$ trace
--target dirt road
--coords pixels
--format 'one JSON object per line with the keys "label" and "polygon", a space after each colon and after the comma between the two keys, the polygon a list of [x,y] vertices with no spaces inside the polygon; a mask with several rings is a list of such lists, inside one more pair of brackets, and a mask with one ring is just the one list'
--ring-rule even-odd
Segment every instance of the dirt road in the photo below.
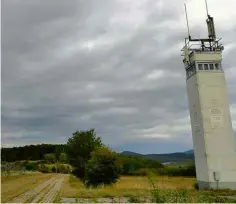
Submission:
{"label": "dirt road", "polygon": [[9,203],[53,203],[61,188],[61,185],[64,179],[65,175],[61,174],[63,175],[57,175],[54,177],[39,185],[33,189],[24,193],[23,194],[8,202]]}

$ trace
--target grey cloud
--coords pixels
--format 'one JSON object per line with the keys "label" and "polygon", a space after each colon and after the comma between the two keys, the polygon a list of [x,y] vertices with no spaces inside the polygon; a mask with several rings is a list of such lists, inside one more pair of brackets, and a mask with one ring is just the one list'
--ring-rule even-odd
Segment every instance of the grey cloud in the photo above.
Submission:
{"label": "grey cloud", "polygon": [[[137,20],[139,16],[129,16],[115,22],[116,15],[123,12],[128,15],[127,6],[119,1],[99,1],[95,0],[57,1],[52,0],[46,1],[26,0],[28,1],[4,0],[3,4],[2,29],[2,52],[2,143],[16,145],[47,142],[54,143],[65,142],[70,134],[78,129],[87,129],[93,127],[106,143],[116,148],[119,144],[124,146],[134,140],[151,141],[142,135],[144,130],[156,127],[160,125],[172,126],[176,125],[185,126],[185,122],[178,120],[183,119],[188,125],[188,109],[185,84],[185,75],[180,50],[186,31],[180,26],[182,1],[176,1],[172,4],[163,2],[162,8],[160,1],[149,0],[143,3],[136,9],[141,9],[143,17],[136,27],[125,22],[131,20]],[[188,143],[183,146],[191,148],[191,132],[187,130],[181,131],[170,131],[171,138],[156,138],[157,142],[177,145],[176,141],[184,137]],[[235,49],[225,55],[224,64],[226,70],[235,65]],[[234,89],[235,83],[235,78],[228,77],[230,103],[235,105],[236,101]],[[223,42],[228,43],[234,42],[234,32],[218,28],[220,32],[227,39]],[[155,76],[155,71],[161,71],[159,76]],[[86,48],[86,43],[90,43],[91,47]],[[154,73],[153,79],[147,77]],[[196,27],[192,31],[200,29]]]}

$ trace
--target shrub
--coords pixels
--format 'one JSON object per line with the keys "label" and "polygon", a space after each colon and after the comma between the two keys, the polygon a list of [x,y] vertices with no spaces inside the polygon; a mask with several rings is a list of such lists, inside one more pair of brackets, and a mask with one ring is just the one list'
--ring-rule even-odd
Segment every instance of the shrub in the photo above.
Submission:
{"label": "shrub", "polygon": [[29,162],[25,164],[25,169],[28,171],[36,171],[37,170],[37,166],[36,163],[30,162]]}
{"label": "shrub", "polygon": [[48,166],[44,164],[39,164],[37,168],[37,170],[43,173],[50,173],[51,171],[49,167],[50,166]]}
{"label": "shrub", "polygon": [[68,159],[67,160],[67,155],[64,153],[60,153],[59,157],[59,161],[63,163],[67,163]]}
{"label": "shrub", "polygon": [[57,168],[57,172],[60,173],[61,173],[65,174],[70,173],[70,169],[68,165],[60,164],[58,164],[56,168]]}
{"label": "shrub", "polygon": [[194,184],[194,188],[197,190],[199,190],[199,185],[196,181]]}
{"label": "shrub", "polygon": [[135,156],[119,155],[119,160],[121,161],[122,165],[122,170],[121,174],[124,175],[142,175],[146,176],[148,171],[153,170],[157,171],[157,169],[163,168],[163,166],[160,162],[145,158],[144,158],[140,156]]}
{"label": "shrub", "polygon": [[54,174],[56,171],[56,167],[54,165],[51,170]]}
{"label": "shrub", "polygon": [[232,192],[232,195],[235,195],[235,193],[234,191],[230,191],[225,189],[221,189],[219,190],[211,190],[203,191],[201,190],[197,192],[196,198],[196,202],[203,203],[236,203],[236,200],[229,198],[228,198],[224,196],[229,196]]}
{"label": "shrub", "polygon": [[207,194],[201,192],[201,191],[199,192],[198,193],[196,198],[196,202],[201,203],[232,203],[232,200],[229,199],[224,197],[216,196],[211,196]]}
{"label": "shrub", "polygon": [[48,164],[53,163],[56,161],[56,157],[54,153],[49,153],[51,154],[45,154],[44,156],[45,160]]}
{"label": "shrub", "polygon": [[191,199],[187,190],[185,189],[174,189],[164,190],[157,188],[151,190],[152,201],[156,203],[190,203],[191,201]]}
{"label": "shrub", "polygon": [[182,176],[183,174],[183,176],[196,177],[196,172],[195,165],[193,164],[189,164],[184,168],[183,172]]}
{"label": "shrub", "polygon": [[146,168],[141,168],[139,171],[139,175],[142,176],[147,176],[148,172],[148,169]]}
{"label": "shrub", "polygon": [[158,174],[160,175],[177,176],[195,177],[196,177],[195,165],[193,164],[188,164],[188,165],[183,167],[179,166],[169,166],[162,168],[157,169]]}
{"label": "shrub", "polygon": [[160,175],[168,175],[168,173],[167,168],[161,168],[157,170],[157,174]]}
{"label": "shrub", "polygon": [[116,182],[119,177],[119,174],[121,170],[121,165],[117,159],[116,154],[108,149],[109,148],[102,147],[92,152],[91,157],[86,166],[85,177],[85,184],[87,187],[91,186],[96,187],[102,184],[108,185]]}
{"label": "shrub", "polygon": [[137,197],[132,196],[128,198],[128,202],[131,203],[141,203],[141,200]]}
{"label": "shrub", "polygon": [[167,202],[182,203],[189,203],[190,201],[190,197],[188,191],[186,189],[180,188],[181,189],[170,190],[169,195],[167,197]]}
{"label": "shrub", "polygon": [[151,185],[151,198],[152,202],[159,203],[164,203],[166,202],[166,198],[162,191],[156,186],[156,178],[157,180],[156,174],[152,173],[154,172],[149,172],[148,175],[149,184]]}
{"label": "shrub", "polygon": [[167,202],[167,198],[165,194],[158,188],[153,189],[151,190],[151,194],[152,198],[151,197],[152,202],[159,203],[165,203]]}
{"label": "shrub", "polygon": [[151,197],[153,202],[158,203],[187,203],[191,201],[190,197],[187,190],[183,188],[171,190],[173,189],[166,190],[160,188],[156,186],[156,182],[157,176],[153,172],[149,172],[148,177],[149,182],[152,188],[151,189]]}

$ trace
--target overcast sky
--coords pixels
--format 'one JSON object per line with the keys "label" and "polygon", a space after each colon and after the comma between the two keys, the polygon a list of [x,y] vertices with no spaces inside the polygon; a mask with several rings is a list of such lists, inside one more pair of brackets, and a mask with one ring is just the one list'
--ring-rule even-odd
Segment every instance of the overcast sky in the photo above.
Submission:
{"label": "overcast sky", "polygon": [[[2,146],[19,146],[28,144],[49,143],[65,143],[75,130],[82,130],[94,128],[103,141],[115,150],[120,151],[126,150],[144,153],[159,153],[184,151],[192,148],[192,143],[189,114],[187,101],[185,76],[180,49],[183,45],[185,36],[187,36],[183,0],[2,0],[2,7]],[[223,65],[226,75],[231,112],[234,130],[236,130],[236,23],[235,0],[209,0],[209,10],[215,19],[217,37],[223,37],[222,43],[225,45]],[[190,28],[192,37],[204,36],[206,32],[204,0],[188,1]]]}

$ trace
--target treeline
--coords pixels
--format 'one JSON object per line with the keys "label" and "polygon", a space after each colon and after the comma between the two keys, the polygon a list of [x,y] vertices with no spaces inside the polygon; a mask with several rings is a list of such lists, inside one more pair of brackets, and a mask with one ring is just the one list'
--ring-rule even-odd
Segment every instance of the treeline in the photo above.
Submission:
{"label": "treeline", "polygon": [[164,166],[158,161],[153,160],[144,158],[139,156],[133,156],[123,155],[119,154],[118,157],[122,164],[122,169],[121,174],[126,175],[147,175],[149,171],[155,171],[161,168],[164,168]]}
{"label": "treeline", "polygon": [[135,156],[119,155],[118,158],[121,161],[122,165],[122,169],[121,174],[123,175],[144,176],[148,175],[151,171],[152,172],[159,175],[176,176],[192,177],[196,177],[196,173],[195,166],[193,162],[188,163],[183,166],[176,165],[172,166],[165,166],[158,161],[150,159],[147,159],[139,156]]}
{"label": "treeline", "polygon": [[[188,176],[195,177],[196,173],[194,163],[182,167],[177,165],[170,167],[163,166],[159,161],[147,158],[137,155],[125,155],[113,152],[106,148],[99,137],[96,136],[93,129],[88,131],[76,131],[70,139],[69,137],[67,144],[51,144],[29,145],[22,147],[2,148],[1,153],[2,164],[12,162],[14,169],[18,165],[18,161],[23,161],[19,163],[21,168],[28,170],[35,170],[43,172],[57,172],[66,173],[71,172],[81,178],[85,178],[89,172],[93,171],[100,172],[105,172],[110,173],[110,169],[105,168],[110,160],[112,164],[111,169],[117,168],[116,174],[124,175],[145,176],[149,174],[150,171],[160,175],[177,176]],[[103,169],[94,169],[95,166],[105,167]],[[65,164],[70,164],[73,169],[69,169]],[[96,175],[97,178],[101,178],[103,175]]]}
{"label": "treeline", "polygon": [[64,144],[41,144],[37,145],[29,145],[21,147],[6,148],[2,148],[1,151],[1,161],[6,162],[11,162],[23,160],[42,160],[44,159],[44,155],[52,153],[54,153],[58,155],[65,152],[65,149],[66,145]]}
{"label": "treeline", "polygon": [[[65,152],[66,148],[66,144],[39,144],[37,145],[29,145],[21,147],[6,148],[2,148],[1,157],[2,161],[5,162],[12,162],[26,160],[37,161],[46,159],[44,158],[50,155],[55,154],[61,155],[60,154]],[[142,169],[143,168],[163,168],[163,165],[158,161],[141,157],[139,156],[133,156],[118,154],[119,159],[122,163],[123,164],[123,168],[122,172],[127,175],[138,174],[138,170]]]}

